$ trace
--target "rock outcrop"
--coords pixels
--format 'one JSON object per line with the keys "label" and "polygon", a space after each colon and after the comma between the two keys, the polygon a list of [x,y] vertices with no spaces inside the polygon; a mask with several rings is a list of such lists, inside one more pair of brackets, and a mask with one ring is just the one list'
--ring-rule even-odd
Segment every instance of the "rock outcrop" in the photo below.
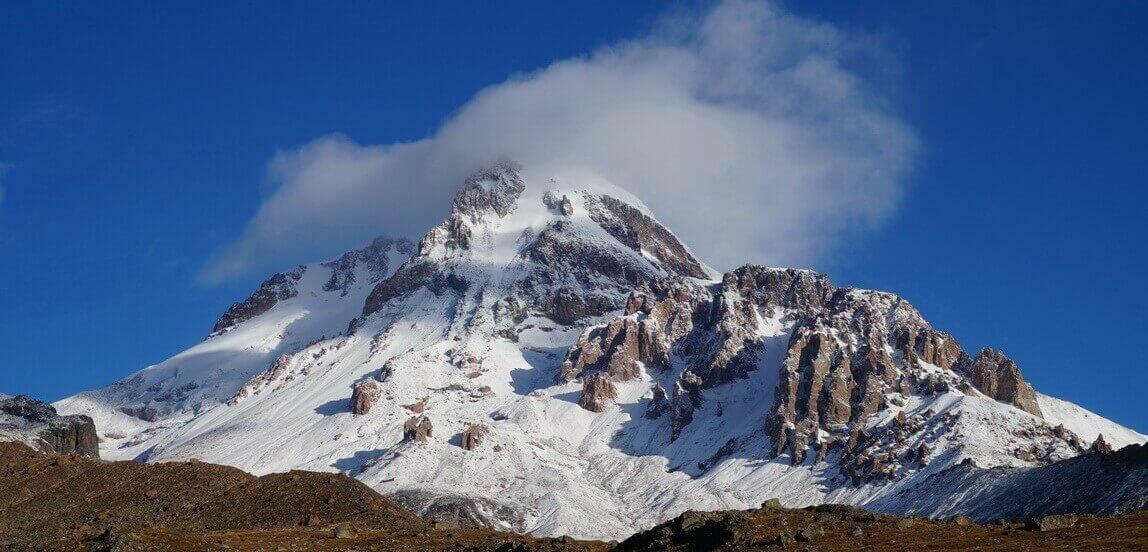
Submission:
{"label": "rock outcrop", "polygon": [[550,209],[568,217],[574,215],[574,209],[573,204],[567,195],[563,195],[559,198],[555,193],[548,191],[543,196],[543,203]]}
{"label": "rock outcrop", "polygon": [[[654,377],[669,370],[672,358],[681,359],[680,374],[670,393],[657,384],[645,415],[653,420],[668,414],[672,440],[692,422],[695,410],[703,403],[706,389],[737,382],[759,367],[763,341],[757,330],[765,317],[791,324],[787,351],[780,366],[766,366],[779,371],[772,411],[765,424],[775,455],[789,454],[791,463],[802,464],[813,453],[814,462],[825,462],[831,454],[839,454],[843,473],[857,484],[873,478],[891,478],[905,467],[927,466],[931,450],[910,438],[930,425],[954,422],[899,413],[889,425],[866,429],[866,421],[882,410],[899,407],[914,394],[932,395],[953,389],[986,395],[1041,417],[1035,394],[1011,359],[987,349],[972,360],[951,335],[933,329],[910,303],[890,293],[834,287],[826,277],[806,270],[778,269],[748,265],[724,275],[720,284],[702,285],[682,279],[656,279],[636,284],[621,315],[605,324],[586,329],[568,352],[558,374],[559,382],[583,378],[583,405],[600,412],[611,389],[606,383],[628,381],[642,376],[642,370]],[[1065,450],[1079,450],[1077,443],[1045,427],[1028,429],[1034,437],[1063,441]],[[1034,462],[1048,458],[1048,448],[1018,451],[1018,457]]]}
{"label": "rock outcrop", "polygon": [[586,200],[591,218],[619,241],[636,251],[640,251],[652,256],[666,266],[667,272],[695,278],[707,278],[707,273],[701,265],[678,239],[661,224],[638,209],[611,196],[603,195],[598,197],[587,196]]}
{"label": "rock outcrop", "polygon": [[90,458],[99,458],[99,440],[94,422],[90,417],[83,415],[60,416],[52,405],[21,395],[0,399],[0,441],[13,441],[22,442],[40,451],[65,455],[74,454]]}
{"label": "rock outcrop", "polygon": [[604,412],[613,402],[617,395],[617,391],[615,386],[608,376],[602,373],[594,373],[584,378],[582,382],[582,393],[578,404],[584,409],[595,412]]}
{"label": "rock outcrop", "polygon": [[1025,529],[1030,530],[1043,532],[1069,528],[1075,526],[1078,521],[1078,517],[1073,514],[1059,514],[1039,517],[1028,520],[1025,524]]}
{"label": "rock outcrop", "polygon": [[235,303],[217,320],[209,337],[226,331],[235,326],[265,313],[280,303],[299,296],[298,284],[308,270],[330,269],[330,273],[322,287],[324,292],[336,292],[345,297],[350,289],[360,278],[372,283],[380,282],[390,271],[391,255],[408,256],[415,252],[415,245],[409,239],[378,236],[363,248],[346,252],[337,259],[309,267],[302,265],[289,271],[276,274],[264,281],[256,291],[243,301]]}
{"label": "rock outcrop", "polygon": [[404,440],[419,443],[426,443],[433,435],[433,425],[430,419],[425,416],[415,416],[408,419],[404,424]]}
{"label": "rock outcrop", "polygon": [[333,261],[323,263],[323,266],[331,269],[331,274],[324,286],[324,291],[339,291],[345,295],[358,278],[357,273],[365,273],[370,282],[376,282],[389,272],[389,264],[388,253],[394,251],[401,255],[409,256],[414,253],[415,247],[411,241],[405,238],[393,238],[386,236],[381,236],[376,238],[366,247],[348,252]]}
{"label": "rock outcrop", "polygon": [[236,325],[263,314],[275,306],[278,302],[295,297],[298,293],[296,283],[302,278],[305,267],[300,266],[288,272],[276,274],[261,283],[260,288],[242,302],[234,303],[217,321],[212,329],[212,335],[220,333]]}
{"label": "rock outcrop", "polygon": [[479,424],[473,424],[460,434],[460,447],[466,450],[473,450],[479,446],[481,442],[489,431],[486,426]]}
{"label": "rock outcrop", "polygon": [[354,384],[350,401],[352,413],[356,415],[364,415],[369,413],[371,408],[380,396],[382,391],[378,383],[374,380],[368,379]]}
{"label": "rock outcrop", "polygon": [[1091,452],[1102,454],[1108,454],[1114,451],[1113,447],[1104,440],[1103,434],[1099,434],[1088,450]]}
{"label": "rock outcrop", "polygon": [[664,388],[660,384],[656,383],[653,388],[651,401],[648,403],[645,415],[646,419],[655,419],[659,418],[669,410],[670,406],[670,402],[667,394]]}
{"label": "rock outcrop", "polygon": [[986,395],[999,401],[1011,404],[1038,417],[1043,417],[1036,400],[1035,391],[1023,378],[1019,369],[1015,363],[1001,352],[986,348],[979,353],[975,360],[963,362],[960,369],[968,374],[974,387]]}

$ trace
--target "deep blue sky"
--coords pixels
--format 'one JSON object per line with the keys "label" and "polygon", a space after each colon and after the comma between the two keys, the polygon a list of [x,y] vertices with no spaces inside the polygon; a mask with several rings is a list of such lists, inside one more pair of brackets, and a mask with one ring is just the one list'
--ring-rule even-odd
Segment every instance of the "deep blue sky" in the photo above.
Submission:
{"label": "deep blue sky", "polygon": [[[266,194],[264,165],[275,152],[336,131],[367,145],[424,137],[482,87],[647,30],[663,6],[655,2],[441,4],[415,9],[371,3],[341,3],[325,12],[303,3],[229,3],[192,9],[149,2],[115,7],[38,2],[0,5],[0,161],[6,168],[0,178],[0,391],[53,399],[106,384],[197,342],[226,307],[258,284],[258,276],[212,288],[195,285],[195,275],[210,253],[238,233]],[[1078,3],[868,3],[815,1],[791,5],[795,12],[878,34],[898,60],[899,70],[883,76],[902,117],[917,130],[924,146],[902,207],[881,229],[850,238],[834,257],[819,265],[839,283],[894,291],[909,298],[935,325],[956,335],[969,350],[992,345],[1013,357],[1038,390],[1072,400],[1142,431],[1148,430],[1148,377],[1143,370],[1148,296],[1141,288],[1148,250],[1142,204],[1148,199],[1148,50],[1142,35],[1148,24],[1148,4],[1128,2]]]}

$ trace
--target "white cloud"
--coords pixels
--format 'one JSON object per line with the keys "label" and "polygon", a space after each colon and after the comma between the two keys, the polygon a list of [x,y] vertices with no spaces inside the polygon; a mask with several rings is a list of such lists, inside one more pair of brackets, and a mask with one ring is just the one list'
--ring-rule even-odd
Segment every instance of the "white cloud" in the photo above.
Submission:
{"label": "white cloud", "polygon": [[887,108],[877,86],[860,72],[883,59],[870,37],[846,33],[831,25],[794,16],[769,3],[733,0],[699,13],[680,12],[665,19],[654,34],[599,50],[588,56],[565,60],[479,92],[428,139],[385,146],[363,146],[341,136],[324,137],[298,149],[282,152],[271,162],[269,173],[278,186],[236,240],[216,253],[200,275],[207,281],[218,281],[249,272],[335,254],[381,232],[418,237],[445,215],[452,195],[466,174],[498,157],[512,157],[533,171],[591,170],[636,194],[705,260],[722,270],[749,261],[781,265],[813,263],[833,248],[844,231],[874,225],[895,209],[917,145],[912,130]]}

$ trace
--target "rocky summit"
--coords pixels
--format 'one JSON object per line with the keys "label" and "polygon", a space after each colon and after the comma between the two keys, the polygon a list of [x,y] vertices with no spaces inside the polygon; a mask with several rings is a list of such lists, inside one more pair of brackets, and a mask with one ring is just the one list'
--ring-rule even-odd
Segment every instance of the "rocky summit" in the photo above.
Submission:
{"label": "rocky summit", "polygon": [[[933,325],[907,299],[885,292],[844,287],[811,270],[747,265],[722,273],[709,268],[635,196],[590,173],[552,174],[504,160],[476,172],[462,184],[446,218],[417,241],[385,236],[329,261],[299,266],[271,277],[220,317],[203,342],[111,385],[56,402],[61,413],[92,418],[100,435],[78,429],[45,434],[26,415],[17,415],[21,439],[43,449],[98,453],[108,459],[157,463],[195,459],[228,465],[259,475],[298,469],[343,473],[438,524],[618,542],[692,512],[758,509],[768,498],[789,509],[832,503],[856,505],[872,513],[976,519],[1129,512],[1146,505],[1142,455],[1131,454],[1146,436],[1032,388],[1019,365],[1002,351],[965,349],[956,337]],[[646,541],[677,548],[680,532],[708,531],[714,520],[698,513],[689,528],[675,526],[625,549],[642,549]],[[1047,476],[1061,482],[1065,501],[1023,500]],[[827,537],[804,525],[787,531],[757,531],[754,537],[819,541]],[[846,533],[871,530],[858,522],[837,527]],[[813,510],[800,523],[817,521]]]}

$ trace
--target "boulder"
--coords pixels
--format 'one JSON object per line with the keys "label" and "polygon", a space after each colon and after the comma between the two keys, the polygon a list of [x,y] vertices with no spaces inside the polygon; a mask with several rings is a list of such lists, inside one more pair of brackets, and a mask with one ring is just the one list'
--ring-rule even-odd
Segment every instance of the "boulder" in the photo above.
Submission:
{"label": "boulder", "polygon": [[381,389],[377,382],[371,379],[355,383],[350,400],[352,413],[356,415],[364,415],[369,413],[373,405],[381,395]]}
{"label": "boulder", "polygon": [[815,526],[812,526],[799,530],[795,537],[797,541],[804,542],[811,542],[815,540],[823,534],[823,530],[819,527]]}
{"label": "boulder", "polygon": [[404,425],[404,440],[420,443],[426,443],[433,435],[433,425],[430,419],[425,416],[415,416],[408,419]]}
{"label": "boulder", "polygon": [[472,424],[460,435],[460,447],[466,450],[473,450],[477,447],[488,432],[486,426],[479,424]]}
{"label": "boulder", "polygon": [[1073,527],[1078,520],[1077,516],[1073,514],[1063,514],[1059,515],[1052,515],[1028,520],[1025,524],[1025,529],[1041,532]]}
{"label": "boulder", "polygon": [[333,537],[337,539],[349,539],[357,537],[357,531],[351,523],[344,522],[337,525],[333,531]]}

